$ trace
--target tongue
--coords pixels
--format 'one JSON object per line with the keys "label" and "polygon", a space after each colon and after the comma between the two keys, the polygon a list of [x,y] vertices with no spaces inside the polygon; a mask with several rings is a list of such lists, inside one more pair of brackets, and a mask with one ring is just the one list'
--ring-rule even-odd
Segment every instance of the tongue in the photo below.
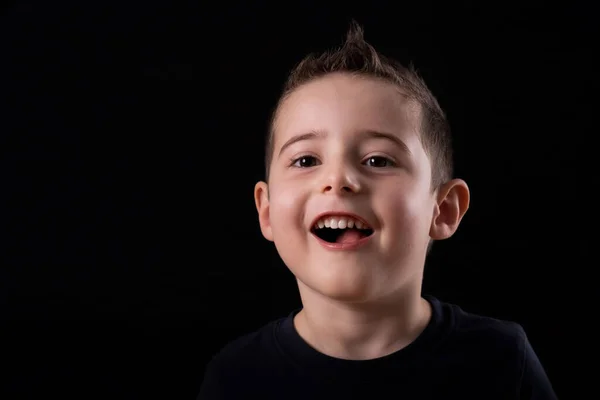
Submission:
{"label": "tongue", "polygon": [[354,229],[344,229],[342,233],[340,234],[336,240],[336,243],[353,243],[357,241],[363,237],[363,236],[358,230]]}

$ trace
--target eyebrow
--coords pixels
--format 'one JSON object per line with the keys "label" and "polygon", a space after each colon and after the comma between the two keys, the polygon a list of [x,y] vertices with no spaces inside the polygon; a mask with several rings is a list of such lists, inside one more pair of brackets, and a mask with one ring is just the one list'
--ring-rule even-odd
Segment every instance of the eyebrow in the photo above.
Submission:
{"label": "eyebrow", "polygon": [[[373,139],[383,139],[391,142],[401,149],[403,151],[410,155],[411,152],[407,145],[399,138],[397,136],[390,133],[375,131],[371,130],[361,131],[360,136]],[[307,133],[297,135],[291,138],[285,143],[282,146],[279,152],[278,157],[280,157],[284,150],[288,147],[295,143],[302,141],[327,137],[327,133],[316,131],[312,131]]]}

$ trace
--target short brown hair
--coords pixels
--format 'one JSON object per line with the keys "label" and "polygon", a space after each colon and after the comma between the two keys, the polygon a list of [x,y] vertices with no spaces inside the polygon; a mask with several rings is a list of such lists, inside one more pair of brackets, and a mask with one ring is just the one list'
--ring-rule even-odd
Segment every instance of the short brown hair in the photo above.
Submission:
{"label": "short brown hair", "polygon": [[291,72],[285,84],[283,91],[271,116],[265,152],[265,165],[266,169],[265,180],[268,181],[274,148],[274,125],[281,105],[292,92],[302,85],[320,77],[333,73],[342,72],[385,80],[396,85],[403,90],[408,97],[418,102],[421,106],[421,142],[432,163],[432,188],[436,189],[439,185],[451,179],[453,172],[450,128],[445,114],[438,102],[425,83],[411,64],[408,68],[396,61],[379,54],[374,47],[365,41],[362,27],[353,21],[341,48],[319,54],[311,54],[304,58]]}

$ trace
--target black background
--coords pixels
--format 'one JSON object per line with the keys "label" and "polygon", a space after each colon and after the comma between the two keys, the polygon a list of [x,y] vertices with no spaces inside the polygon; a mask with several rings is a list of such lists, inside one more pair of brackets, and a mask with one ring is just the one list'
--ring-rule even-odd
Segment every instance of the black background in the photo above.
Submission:
{"label": "black background", "polygon": [[426,266],[425,291],[474,312],[520,322],[525,328],[558,393],[568,399],[570,365],[561,361],[569,352],[569,298],[576,290],[569,276],[581,269],[587,236],[578,232],[582,214],[580,187],[589,184],[576,165],[587,133],[593,130],[591,96],[585,95],[597,82],[594,67],[596,26],[590,10],[575,6],[501,2],[498,6],[463,3],[370,2],[362,8],[314,2],[238,5],[167,1],[19,2],[4,5],[0,22],[0,182],[0,305],[3,375],[1,385],[16,399],[34,398],[39,394],[60,398],[193,399],[200,386],[205,363],[226,342],[300,306],[295,280],[260,233],[253,201],[253,186],[263,175],[263,142],[267,120],[289,69],[309,51],[319,51],[341,42],[351,17],[364,25],[367,39],[381,51],[404,62],[413,61],[447,111],[454,133],[457,175],[469,183],[473,202],[455,237],[436,244]]}

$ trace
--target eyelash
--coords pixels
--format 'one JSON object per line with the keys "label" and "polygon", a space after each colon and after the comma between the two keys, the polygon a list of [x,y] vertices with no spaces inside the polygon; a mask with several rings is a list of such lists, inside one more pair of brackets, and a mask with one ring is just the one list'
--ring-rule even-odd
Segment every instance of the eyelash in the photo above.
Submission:
{"label": "eyelash", "polygon": [[[300,160],[309,158],[312,159],[316,160],[316,157],[309,155],[305,155],[291,159],[290,167],[298,168],[303,169],[308,168],[312,168],[310,167],[304,167],[295,165],[300,161]],[[396,167],[397,165],[393,160],[387,157],[381,156],[369,156],[365,161],[365,162],[372,159],[379,159],[384,160],[390,164],[392,164],[386,167]],[[374,167],[377,168],[387,168],[385,167]]]}

